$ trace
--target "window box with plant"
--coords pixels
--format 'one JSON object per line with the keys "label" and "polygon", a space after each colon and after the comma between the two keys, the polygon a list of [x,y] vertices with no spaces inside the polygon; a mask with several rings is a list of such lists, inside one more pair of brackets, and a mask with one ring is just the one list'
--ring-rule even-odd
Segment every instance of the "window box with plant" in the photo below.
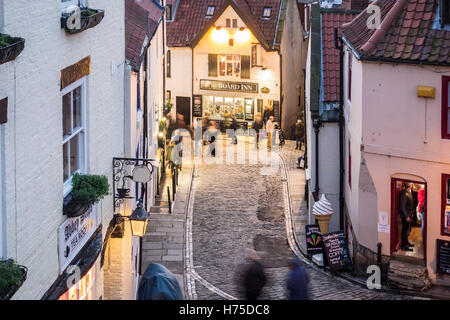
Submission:
{"label": "window box with plant", "polygon": [[69,217],[77,217],[83,215],[94,203],[98,203],[102,199],[109,194],[109,189],[110,187],[106,176],[94,175],[87,175],[75,174],[72,179],[72,191],[64,200],[63,213]]}
{"label": "window box with plant", "polygon": [[0,260],[0,300],[10,300],[13,295],[17,292],[26,279],[27,273],[27,268],[23,266],[16,264],[13,260]]}
{"label": "window box with plant", "polygon": [[71,18],[71,13],[63,12],[61,18],[61,28],[64,28],[67,33],[71,34],[75,34],[97,26],[101,22],[104,17],[104,10],[85,8],[80,8],[80,28],[72,28],[68,23],[70,16]]}
{"label": "window box with plant", "polygon": [[16,59],[19,54],[23,51],[24,47],[25,39],[17,37],[12,37],[8,35],[0,33],[0,65],[5,63]]}

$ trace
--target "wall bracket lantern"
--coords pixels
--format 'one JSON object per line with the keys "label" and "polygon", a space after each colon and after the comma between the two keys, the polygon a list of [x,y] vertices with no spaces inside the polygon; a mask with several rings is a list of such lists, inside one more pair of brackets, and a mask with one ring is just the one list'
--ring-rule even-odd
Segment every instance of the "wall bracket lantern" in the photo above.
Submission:
{"label": "wall bracket lantern", "polygon": [[128,220],[131,224],[131,230],[133,236],[142,237],[145,235],[148,223],[149,216],[151,215],[143,209],[142,201],[139,201],[136,208],[130,216],[124,216],[117,214],[114,215],[114,225]]}

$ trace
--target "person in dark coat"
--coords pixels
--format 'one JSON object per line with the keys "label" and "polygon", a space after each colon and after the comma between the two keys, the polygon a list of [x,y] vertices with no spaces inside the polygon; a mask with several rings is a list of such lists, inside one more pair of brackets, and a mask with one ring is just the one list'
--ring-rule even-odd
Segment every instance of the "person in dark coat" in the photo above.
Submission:
{"label": "person in dark coat", "polygon": [[295,127],[296,146],[296,149],[301,150],[301,148],[304,136],[304,126],[301,120],[298,120]]}
{"label": "person in dark coat", "polygon": [[252,250],[247,250],[247,255],[245,259],[245,264],[241,268],[239,272],[239,284],[247,300],[257,300],[261,293],[261,292],[267,281],[263,266],[260,261],[260,258],[257,253]]}
{"label": "person in dark coat", "polygon": [[264,107],[263,118],[263,123],[266,124],[269,119],[271,115],[271,112],[267,106]]}
{"label": "person in dark coat", "polygon": [[237,144],[237,135],[236,130],[239,129],[239,124],[234,114],[232,114],[232,122],[230,128],[230,129],[234,130],[233,141],[234,144]]}
{"label": "person in dark coat", "polygon": [[300,260],[296,257],[290,257],[288,261],[288,266],[290,270],[287,279],[287,287],[289,294],[288,296],[289,300],[308,300],[308,291],[309,279],[305,268],[301,265]]}
{"label": "person in dark coat", "polygon": [[415,210],[413,198],[411,191],[412,187],[412,183],[406,183],[403,185],[403,189],[400,194],[399,205],[399,213],[402,224],[401,241],[401,249],[407,251],[413,251],[411,247],[415,246],[409,242],[408,238],[412,217],[415,213]]}
{"label": "person in dark coat", "polygon": [[254,121],[252,129],[253,128],[256,132],[256,148],[260,147],[259,146],[259,142],[260,132],[259,132],[263,127],[263,120],[260,114],[257,114]]}

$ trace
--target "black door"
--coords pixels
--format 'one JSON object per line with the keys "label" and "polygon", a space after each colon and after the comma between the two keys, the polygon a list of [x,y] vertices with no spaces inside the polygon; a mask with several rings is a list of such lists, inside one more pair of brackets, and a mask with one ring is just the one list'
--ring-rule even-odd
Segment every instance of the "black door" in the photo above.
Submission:
{"label": "black door", "polygon": [[185,117],[184,118],[186,125],[190,125],[191,123],[191,104],[190,97],[178,97],[177,95],[176,100],[176,109],[177,113],[181,114]]}

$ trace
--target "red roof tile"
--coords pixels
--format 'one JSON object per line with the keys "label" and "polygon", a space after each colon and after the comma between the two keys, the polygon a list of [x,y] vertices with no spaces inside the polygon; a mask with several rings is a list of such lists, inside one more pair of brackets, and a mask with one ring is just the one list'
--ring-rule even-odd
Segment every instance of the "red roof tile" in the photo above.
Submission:
{"label": "red roof tile", "polygon": [[[195,45],[198,38],[221,14],[221,9],[225,9],[229,5],[234,5],[240,12],[244,21],[254,33],[256,37],[262,38],[270,46],[272,46],[276,35],[280,5],[281,0],[179,0],[179,2],[173,22],[167,22],[167,40],[168,46],[176,47],[189,46]],[[262,15],[264,7],[271,7],[272,10],[270,19],[263,19]],[[206,14],[208,6],[216,6],[215,13],[212,18],[207,18]]]}
{"label": "red roof tile", "polygon": [[410,62],[450,64],[449,43],[445,41],[450,39],[450,31],[433,29],[433,21],[438,13],[437,8],[439,0],[377,0],[372,4],[380,6],[382,21],[379,29],[368,29],[366,23],[369,13],[364,11],[350,23],[346,24],[343,28],[343,34],[353,47],[363,58],[398,59]]}
{"label": "red roof tile", "polygon": [[350,21],[358,15],[353,12],[344,11],[340,12],[336,10],[328,11],[323,10],[321,14],[322,16],[322,56],[324,88],[324,102],[335,102],[339,101],[340,84],[339,80],[340,74],[340,65],[339,50],[335,48],[334,37],[334,27],[338,27],[338,31],[341,32],[341,25]]}
{"label": "red roof tile", "polygon": [[151,38],[157,28],[163,12],[163,9],[150,0],[125,0],[125,36],[126,58],[134,70],[139,70],[142,60],[143,53],[142,50],[146,36]]}

